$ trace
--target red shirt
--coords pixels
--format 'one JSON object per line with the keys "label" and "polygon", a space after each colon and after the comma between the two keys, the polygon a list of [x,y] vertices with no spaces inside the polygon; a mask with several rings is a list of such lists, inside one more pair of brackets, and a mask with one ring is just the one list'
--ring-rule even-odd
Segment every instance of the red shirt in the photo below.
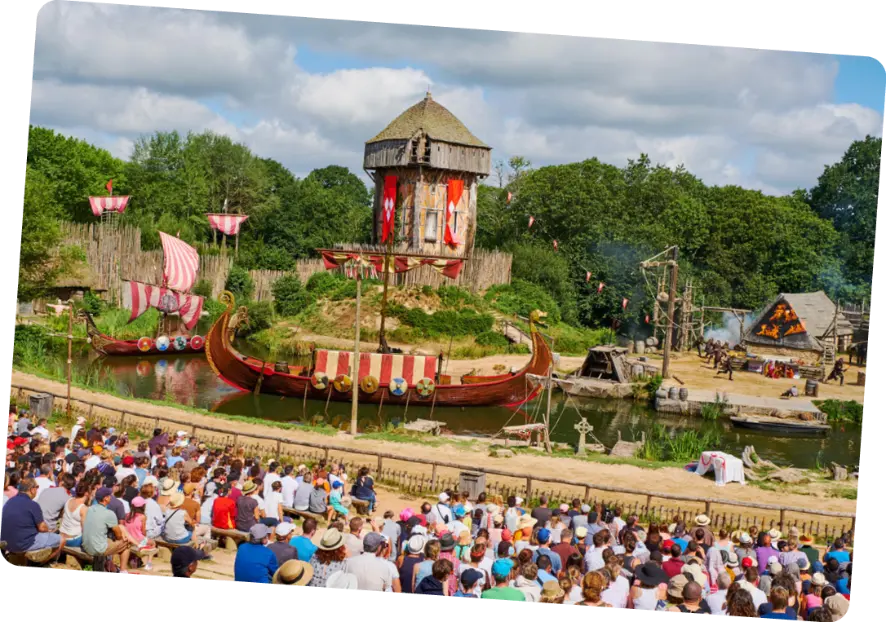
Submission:
{"label": "red shirt", "polygon": [[681,573],[682,568],[685,563],[678,558],[674,558],[662,563],[662,568],[667,574],[670,579],[677,575]]}
{"label": "red shirt", "polygon": [[224,529],[235,529],[236,513],[236,501],[228,497],[217,497],[213,503],[212,512],[212,525],[217,528]]}

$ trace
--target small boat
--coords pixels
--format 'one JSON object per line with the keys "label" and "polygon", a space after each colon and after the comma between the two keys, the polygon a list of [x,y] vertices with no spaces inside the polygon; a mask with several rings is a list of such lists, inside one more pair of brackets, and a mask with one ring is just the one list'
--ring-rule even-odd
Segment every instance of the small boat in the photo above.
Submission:
{"label": "small boat", "polygon": [[[529,320],[533,349],[531,359],[521,370],[480,382],[475,377],[463,384],[438,384],[434,379],[433,362],[437,357],[423,357],[429,360],[423,363],[418,356],[361,353],[359,380],[353,383],[347,375],[350,369],[348,352],[316,351],[313,370],[296,370],[296,374],[282,371],[273,363],[246,356],[238,352],[227,337],[234,307],[234,295],[225,291],[218,299],[227,306],[206,336],[206,357],[211,367],[224,382],[240,390],[302,399],[351,401],[354,389],[358,391],[358,403],[398,405],[416,405],[446,407],[499,406],[515,406],[529,401],[539,393],[541,386],[531,381],[528,375],[546,375],[553,359],[550,347],[535,325],[543,315],[536,311]],[[363,373],[375,364],[375,357],[384,357],[381,362],[381,369],[404,369],[404,377],[387,378],[384,372],[377,377]]]}
{"label": "small boat", "polygon": [[[182,339],[178,337],[173,337],[166,342],[161,339],[144,341],[145,338],[129,340],[119,340],[103,333],[98,329],[90,313],[84,309],[80,309],[78,313],[81,319],[86,323],[87,341],[95,351],[102,355],[117,356],[140,356],[203,353],[205,348],[204,338],[198,336]],[[158,348],[158,341],[167,347],[162,350]]]}
{"label": "small boat", "polygon": [[827,435],[831,429],[829,425],[816,421],[804,421],[797,419],[783,419],[776,417],[752,415],[736,415],[729,418],[733,426],[766,432],[797,435]]}

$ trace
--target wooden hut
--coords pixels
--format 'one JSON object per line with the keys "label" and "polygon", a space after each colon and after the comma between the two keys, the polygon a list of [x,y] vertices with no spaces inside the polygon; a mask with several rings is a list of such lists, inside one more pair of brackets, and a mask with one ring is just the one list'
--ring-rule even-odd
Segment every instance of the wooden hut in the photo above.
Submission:
{"label": "wooden hut", "polygon": [[[397,199],[395,209],[396,248],[424,254],[449,255],[456,257],[468,256],[472,251],[476,229],[478,181],[490,174],[491,148],[474,136],[457,117],[432,98],[430,91],[425,98],[402,113],[376,136],[365,143],[364,168],[375,183],[373,242],[382,241],[383,207],[386,183],[395,178]],[[445,228],[449,223],[455,244],[445,244]],[[447,205],[451,200],[454,204],[447,221]],[[459,197],[450,197],[460,186],[461,192]]]}
{"label": "wooden hut", "polygon": [[783,293],[762,311],[751,329],[747,331],[742,340],[752,353],[763,356],[788,357],[803,360],[810,364],[831,364],[834,351],[834,330],[837,338],[837,350],[843,350],[850,345],[853,333],[852,325],[822,290],[811,293]]}

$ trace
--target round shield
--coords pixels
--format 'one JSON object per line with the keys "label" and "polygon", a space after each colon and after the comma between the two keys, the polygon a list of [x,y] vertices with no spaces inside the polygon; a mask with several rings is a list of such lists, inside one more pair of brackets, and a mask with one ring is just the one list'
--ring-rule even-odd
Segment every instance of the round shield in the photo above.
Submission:
{"label": "round shield", "polygon": [[156,343],[156,347],[159,352],[164,352],[168,349],[170,345],[170,341],[169,337],[164,335],[157,338]]}
{"label": "round shield", "polygon": [[367,375],[360,380],[360,387],[362,391],[368,394],[374,394],[377,390],[379,386],[379,382],[375,377],[371,375]]}
{"label": "round shield", "polygon": [[152,366],[150,362],[146,360],[142,360],[137,364],[136,368],[136,372],[139,377],[146,377],[150,375],[152,370]]}
{"label": "round shield", "polygon": [[396,396],[400,396],[404,395],[408,388],[408,385],[405,379],[397,377],[391,380],[389,386],[389,390],[392,395]]}
{"label": "round shield", "polygon": [[318,372],[312,375],[311,380],[311,384],[315,389],[320,390],[325,390],[329,383],[328,377],[324,374]]}
{"label": "round shield", "polygon": [[153,340],[148,337],[143,337],[138,340],[137,345],[138,349],[142,352],[148,352],[152,348],[153,344]]}
{"label": "round shield", "polygon": [[204,346],[204,338],[201,336],[193,336],[190,340],[190,347],[194,350],[201,350]]}
{"label": "round shield", "polygon": [[179,305],[177,297],[172,294],[168,293],[160,298],[158,309],[168,314],[178,311]]}
{"label": "round shield", "polygon": [[179,351],[183,351],[188,345],[188,337],[181,335],[174,337],[173,344],[175,350]]}
{"label": "round shield", "polygon": [[343,393],[349,392],[352,386],[352,382],[349,376],[345,374],[341,374],[336,377],[333,382],[333,385],[336,390]]}
{"label": "round shield", "polygon": [[416,389],[421,397],[428,397],[434,392],[435,388],[435,383],[430,379],[424,376],[416,385]]}

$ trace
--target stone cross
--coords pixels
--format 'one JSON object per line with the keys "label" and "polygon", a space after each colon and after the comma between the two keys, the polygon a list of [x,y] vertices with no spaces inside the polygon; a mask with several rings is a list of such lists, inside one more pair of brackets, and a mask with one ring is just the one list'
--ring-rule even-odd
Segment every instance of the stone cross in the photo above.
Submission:
{"label": "stone cross", "polygon": [[584,417],[580,417],[580,421],[574,425],[574,429],[579,432],[579,436],[577,452],[582,454],[585,450],[586,440],[586,434],[593,431],[593,426],[589,424]]}

